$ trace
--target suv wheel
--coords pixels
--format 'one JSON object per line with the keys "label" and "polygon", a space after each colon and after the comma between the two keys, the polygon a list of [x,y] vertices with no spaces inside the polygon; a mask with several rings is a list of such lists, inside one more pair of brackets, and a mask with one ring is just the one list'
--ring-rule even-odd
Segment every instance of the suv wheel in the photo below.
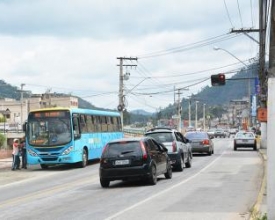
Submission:
{"label": "suv wheel", "polygon": [[189,154],[186,164],[185,162],[185,167],[188,168],[190,168],[192,165],[192,161],[190,153]]}
{"label": "suv wheel", "polygon": [[183,157],[181,154],[180,159],[180,163],[178,163],[177,168],[178,171],[183,171],[183,167],[184,161],[183,162]]}
{"label": "suv wheel", "polygon": [[171,161],[168,161],[167,166],[167,172],[164,174],[166,179],[171,179],[172,177],[172,168],[170,162]]}
{"label": "suv wheel", "polygon": [[149,182],[149,184],[154,185],[158,184],[157,183],[157,178],[156,167],[153,165],[152,165],[150,173]]}
{"label": "suv wheel", "polygon": [[105,188],[109,187],[110,183],[110,181],[106,180],[100,179],[101,186],[104,188]]}

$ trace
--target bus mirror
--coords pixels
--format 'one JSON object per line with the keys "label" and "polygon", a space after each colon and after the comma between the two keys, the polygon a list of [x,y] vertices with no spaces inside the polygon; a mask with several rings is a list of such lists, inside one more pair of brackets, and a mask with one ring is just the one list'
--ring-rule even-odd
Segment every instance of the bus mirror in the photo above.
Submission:
{"label": "bus mirror", "polygon": [[22,129],[25,133],[27,129],[27,122],[26,122],[22,125]]}

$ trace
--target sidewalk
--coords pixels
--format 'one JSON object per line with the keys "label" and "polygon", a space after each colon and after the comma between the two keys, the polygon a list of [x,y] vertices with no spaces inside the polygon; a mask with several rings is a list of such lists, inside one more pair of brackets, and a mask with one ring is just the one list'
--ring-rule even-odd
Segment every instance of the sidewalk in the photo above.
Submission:
{"label": "sidewalk", "polygon": [[267,213],[267,193],[266,189],[267,185],[267,174],[266,170],[267,162],[267,157],[266,152],[267,154],[267,149],[259,149],[259,153],[261,154],[263,161],[264,165],[264,173],[262,182],[261,187],[259,192],[258,197],[253,207],[251,215],[250,220],[254,220],[259,219]]}
{"label": "sidewalk", "polygon": [[12,166],[12,161],[13,161],[12,157],[7,157],[9,158],[0,159],[0,169],[9,168],[13,167]]}

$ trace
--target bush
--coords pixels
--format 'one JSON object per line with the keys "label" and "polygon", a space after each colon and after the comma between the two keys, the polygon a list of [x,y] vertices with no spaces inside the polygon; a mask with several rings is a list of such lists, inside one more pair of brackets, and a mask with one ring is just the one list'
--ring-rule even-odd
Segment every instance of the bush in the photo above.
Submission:
{"label": "bush", "polygon": [[1,148],[4,144],[6,140],[6,138],[1,132],[0,135],[0,146]]}

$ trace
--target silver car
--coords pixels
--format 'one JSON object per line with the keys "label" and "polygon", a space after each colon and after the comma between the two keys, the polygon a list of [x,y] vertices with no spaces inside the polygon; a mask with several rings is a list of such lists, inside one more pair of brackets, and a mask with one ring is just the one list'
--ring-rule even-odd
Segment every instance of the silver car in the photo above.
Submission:
{"label": "silver car", "polygon": [[214,143],[212,142],[213,136],[210,137],[207,133],[208,132],[200,131],[202,132],[195,131],[193,132],[189,132],[185,133],[185,136],[188,140],[191,145],[192,151],[194,153],[207,153],[209,156],[213,154],[214,152]]}
{"label": "silver car", "polygon": [[189,143],[188,142],[184,136],[178,131],[174,129],[163,127],[156,127],[147,131],[144,135],[146,136],[150,136],[152,137],[160,143],[162,143],[168,150],[168,155],[171,161],[174,170],[183,171],[183,167],[190,168],[192,164],[192,150]]}
{"label": "silver car", "polygon": [[243,131],[236,133],[236,134],[234,138],[234,151],[235,151],[239,148],[253,148],[254,151],[258,150],[257,149],[257,143],[255,134],[252,132],[248,132]]}

